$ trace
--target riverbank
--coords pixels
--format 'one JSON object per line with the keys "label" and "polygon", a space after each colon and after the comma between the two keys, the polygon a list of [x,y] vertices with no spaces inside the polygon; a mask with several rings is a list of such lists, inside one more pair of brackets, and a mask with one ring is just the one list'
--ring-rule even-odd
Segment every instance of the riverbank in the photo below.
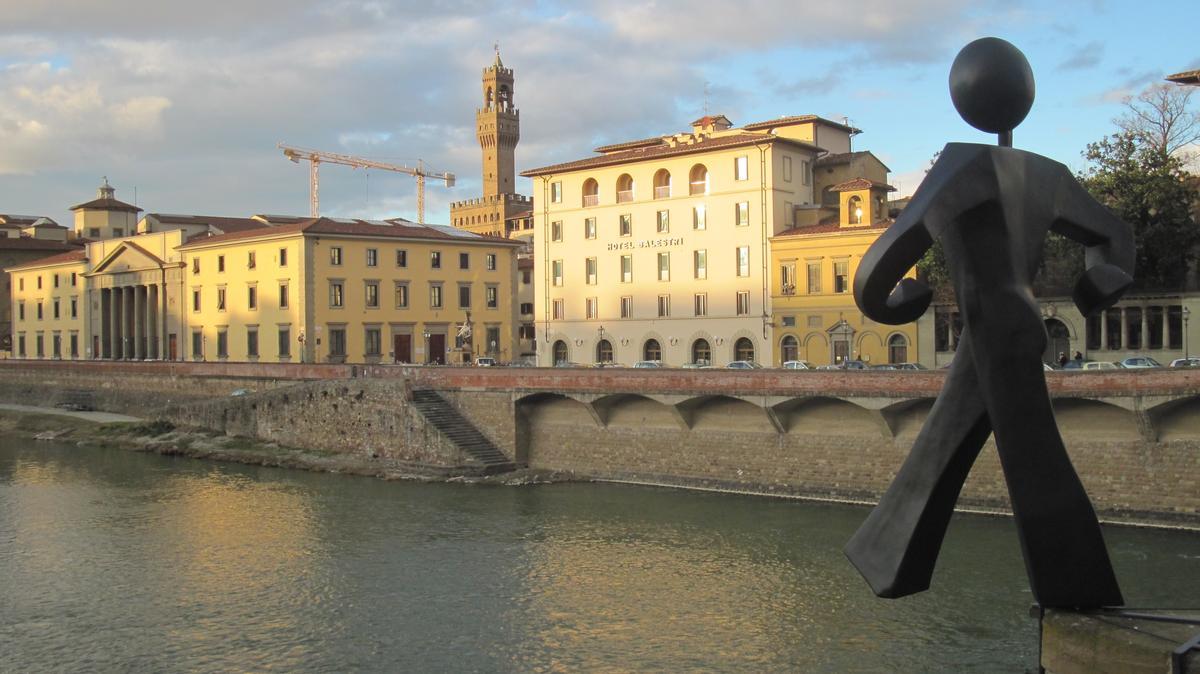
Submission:
{"label": "riverbank", "polygon": [[65,442],[84,447],[103,447],[205,460],[397,480],[516,486],[588,480],[567,472],[525,469],[498,475],[478,475],[454,469],[382,458],[288,447],[272,442],[264,442],[195,429],[179,428],[166,421],[111,421],[89,418],[87,412],[71,413],[55,409],[8,405],[0,408],[0,434],[33,440]]}

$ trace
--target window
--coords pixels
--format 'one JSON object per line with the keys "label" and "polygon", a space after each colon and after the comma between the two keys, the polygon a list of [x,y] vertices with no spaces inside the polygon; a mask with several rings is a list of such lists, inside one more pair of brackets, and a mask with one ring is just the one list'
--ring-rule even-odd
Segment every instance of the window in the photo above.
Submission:
{"label": "window", "polygon": [[1138,350],[1143,348],[1142,329],[1142,311],[1140,307],[1126,307],[1124,310],[1124,317],[1126,325],[1126,343],[1125,348],[1129,350]]}
{"label": "window", "polygon": [[660,361],[662,356],[661,347],[658,341],[654,339],[648,339],[643,346],[643,360]]}
{"label": "window", "polygon": [[706,207],[702,204],[698,204],[693,207],[693,226],[695,230],[706,230]]}
{"label": "window", "polygon": [[619,216],[619,236],[624,237],[632,236],[631,214],[623,214]]}
{"label": "window", "polygon": [[621,318],[632,318],[632,310],[633,300],[632,296],[622,296],[620,299],[620,314]]}
{"label": "window", "polygon": [[809,185],[812,183],[812,178],[811,165],[809,160],[801,160],[801,164],[802,184]]}
{"label": "window", "polygon": [[485,298],[486,308],[493,309],[498,308],[498,288],[492,284],[485,287]]}
{"label": "window", "polygon": [[249,310],[257,310],[257,290],[256,286],[249,286],[248,288],[247,305]]}
{"label": "window", "polygon": [[520,304],[520,313],[523,315],[529,315],[534,314],[533,303],[529,302],[524,302]]}
{"label": "window", "polygon": [[743,337],[738,339],[735,343],[735,360],[753,361],[755,356],[753,342],[748,338]]}
{"label": "window", "polygon": [[585,258],[585,267],[586,283],[589,285],[597,285],[597,258],[593,257]]}
{"label": "window", "polygon": [[737,181],[744,181],[748,179],[748,156],[737,156],[734,161],[734,179]]}
{"label": "window", "polygon": [[749,202],[744,201],[742,202],[738,202],[735,207],[735,225],[741,227],[748,227],[750,223],[749,212]]}
{"label": "window", "polygon": [[336,358],[339,357],[344,358],[346,354],[346,333],[345,328],[339,327],[336,328],[332,327],[328,330],[329,344],[329,355]]}
{"label": "window", "polygon": [[192,354],[193,358],[199,359],[203,357],[203,334],[201,330],[193,330],[192,335]]}
{"label": "window", "polygon": [[736,249],[737,276],[742,277],[748,277],[750,273],[749,250],[749,246],[741,246]]}
{"label": "window", "polygon": [[708,193],[708,173],[706,167],[701,164],[697,164],[691,170],[689,174],[689,194],[694,195],[701,195]]}
{"label": "window", "polygon": [[76,359],[79,355],[79,335],[76,333],[71,333],[69,338],[70,350],[70,356]]}
{"label": "window", "polygon": [[889,354],[889,363],[903,363],[908,362],[907,354],[908,340],[903,334],[895,334],[889,338],[888,342]]}
{"label": "window", "polygon": [[707,251],[704,249],[694,251],[694,277],[697,279],[707,279]]}
{"label": "window", "polygon": [[557,286],[563,286],[563,260],[554,260],[551,265],[552,277],[552,285]]}
{"label": "window", "polygon": [[217,263],[218,271],[222,273],[225,271],[225,255],[218,255],[217,259]]}
{"label": "window", "polygon": [[782,156],[782,179],[786,182],[791,182],[792,178],[792,159],[788,156]]}
{"label": "window", "polygon": [[342,248],[336,246],[330,248],[330,264],[334,266],[340,266],[342,263]]}
{"label": "window", "polygon": [[289,307],[289,295],[288,284],[279,284],[279,308],[284,309]]}
{"label": "window", "polygon": [[458,290],[458,298],[459,308],[468,309],[471,307],[471,285],[459,285]]}
{"label": "window", "polygon": [[113,231],[113,236],[116,237],[122,237],[123,235],[123,228],[114,228]]}
{"label": "window", "polygon": [[77,285],[77,273],[75,272],[71,272],[70,277],[70,284],[73,288]]}
{"label": "window", "polygon": [[589,217],[584,220],[584,235],[586,239],[595,239],[597,234],[596,219],[595,217]]}
{"label": "window", "polygon": [[199,312],[201,309],[201,291],[198,289],[193,289],[192,294],[192,298],[193,312]]}
{"label": "window", "polygon": [[36,356],[39,358],[43,358],[45,354],[44,353],[44,338],[42,334],[38,333],[35,337]]}
{"label": "window", "polygon": [[60,301],[57,299],[53,299],[53,319],[60,319]]}
{"label": "window", "polygon": [[[935,352],[952,352],[956,350],[958,340],[962,330],[962,323],[960,314],[955,311],[951,311],[943,307],[935,307],[934,312],[934,330]],[[1101,316],[1097,314],[1088,319],[1088,348],[1099,349],[1099,333],[1095,333],[1095,345],[1091,344],[1093,320],[1095,325],[1098,329]]]}
{"label": "window", "polygon": [[848,275],[848,260],[834,261],[834,293],[844,293],[849,292]]}
{"label": "window", "polygon": [[698,317],[707,316],[707,297],[706,293],[698,293],[694,295],[694,315]]}
{"label": "window", "polygon": [[597,319],[597,305],[598,299],[595,297],[589,297],[585,299],[585,317],[588,319]]}
{"label": "window", "polygon": [[26,343],[24,334],[20,334],[18,337],[18,353],[19,357],[24,358],[26,355]]}
{"label": "window", "polygon": [[[781,317],[782,318],[781,323],[783,327],[796,327],[796,317],[793,315],[786,315]],[[812,327],[819,327],[819,316],[817,325]]]}
{"label": "window", "polygon": [[669,211],[665,210],[661,210],[657,212],[657,224],[656,231],[659,233],[665,233],[669,232]]}
{"label": "window", "polygon": [[330,306],[332,307],[339,308],[344,306],[344,284],[340,281],[330,281]]}
{"label": "window", "polygon": [[550,199],[551,203],[562,203],[562,185],[561,181],[557,181],[550,184]]}
{"label": "window", "polygon": [[[1163,346],[1163,315],[1164,317],[1163,307],[1159,306],[1151,306],[1147,308],[1147,323],[1148,327],[1147,344],[1147,348],[1154,349],[1161,349]],[[1098,346],[1088,348],[1098,348]]]}
{"label": "window", "polygon": [[247,356],[250,358],[256,358],[259,356],[258,339],[258,327],[247,327],[246,344],[247,342]]}
{"label": "window", "polygon": [[660,252],[658,255],[658,279],[661,281],[670,281],[670,252]]}
{"label": "window", "polygon": [[862,200],[857,196],[851,196],[847,204],[848,210],[849,224],[861,224],[863,215]]}
{"label": "window", "polygon": [[819,294],[822,292],[821,287],[821,262],[807,262],[807,294]]}
{"label": "window", "polygon": [[609,363],[613,362],[613,348],[611,342],[606,339],[601,339],[597,345],[597,362],[602,363]]}
{"label": "window", "polygon": [[70,303],[70,314],[71,318],[77,318],[78,314],[78,298],[71,298]]}
{"label": "window", "polygon": [[622,174],[618,179],[616,185],[616,190],[617,202],[621,203],[633,201],[634,197],[634,185],[632,177],[628,174]]}
{"label": "window", "polygon": [[382,343],[381,336],[381,329],[377,327],[368,327],[364,329],[364,355],[370,357],[376,357],[380,356]]}
{"label": "window", "polygon": [[469,253],[464,252],[459,254],[459,263],[460,269],[465,270],[470,269],[470,262]]}
{"label": "window", "polygon": [[100,232],[100,228],[89,228],[89,237],[97,240],[101,236]]}
{"label": "window", "polygon": [[442,308],[442,286],[438,284],[431,284],[430,289],[430,308],[434,308],[437,309]]}
{"label": "window", "polygon": [[564,318],[564,305],[562,299],[554,299],[552,302],[552,318],[556,320],[560,320]]}
{"label": "window", "polygon": [[217,331],[217,357],[220,359],[228,359],[228,332],[227,328],[219,328]]}
{"label": "window", "polygon": [[289,357],[290,355],[290,327],[278,327],[278,354],[280,358]]}
{"label": "window", "polygon": [[632,282],[632,255],[622,255],[620,260],[621,264],[621,279],[622,283],[628,283]]}
{"label": "window", "polygon": [[701,339],[697,339],[693,344],[691,350],[693,363],[706,365],[711,363],[711,348],[707,340]]}
{"label": "window", "polygon": [[670,294],[663,294],[658,296],[657,308],[658,310],[658,317],[670,317]]}
{"label": "window", "polygon": [[366,266],[371,267],[376,267],[378,264],[378,253],[377,249],[372,248],[368,248],[366,251]]}
{"label": "window", "polygon": [[53,282],[53,287],[58,288],[59,286],[59,276],[56,272],[52,274]]}
{"label": "window", "polygon": [[253,251],[249,251],[248,256],[247,265],[248,269],[256,269],[256,253]]}
{"label": "window", "polygon": [[493,253],[485,254],[485,266],[486,270],[491,271],[495,271],[497,268],[497,255]]}
{"label": "window", "polygon": [[584,182],[582,190],[582,206],[587,207],[598,205],[598,182],[593,178],[589,178]]}
{"label": "window", "polygon": [[408,308],[409,304],[409,291],[408,284],[403,282],[397,282],[394,287],[394,292],[395,308],[402,309]]}
{"label": "window", "polygon": [[432,269],[441,269],[441,255],[440,251],[431,251],[430,256],[430,264]]}
{"label": "window", "polygon": [[665,169],[660,169],[655,173],[653,182],[654,186],[654,199],[667,198],[671,197],[671,174]]}
{"label": "window", "polygon": [[42,289],[42,278],[39,274],[36,278],[37,288],[38,289]]}
{"label": "window", "polygon": [[23,291],[24,289],[24,278],[21,278],[18,280],[19,290]]}
{"label": "window", "polygon": [[554,364],[567,363],[569,357],[569,353],[567,344],[563,340],[559,340],[554,343],[552,351]]}
{"label": "window", "polygon": [[286,248],[279,248],[279,265],[282,267],[286,267],[288,263],[288,259],[287,254],[288,252]]}
{"label": "window", "polygon": [[41,321],[44,317],[43,312],[43,306],[42,301],[39,300],[36,305],[37,315],[37,319]]}
{"label": "window", "polygon": [[379,281],[367,281],[365,284],[365,304],[367,308],[379,308]]}
{"label": "window", "polygon": [[561,242],[563,238],[562,223],[561,221],[553,221],[551,224],[551,240],[555,242]]}
{"label": "window", "polygon": [[18,319],[22,321],[25,319],[25,306],[23,302],[18,304]]}
{"label": "window", "polygon": [[226,311],[226,288],[222,287],[217,287],[217,311]]}
{"label": "window", "polygon": [[750,304],[749,291],[738,291],[736,294],[736,311],[737,315],[750,315]]}
{"label": "window", "polygon": [[62,350],[61,333],[55,332],[52,336],[52,340],[51,357],[55,359],[61,359]]}
{"label": "window", "polygon": [[200,270],[200,262],[198,257],[192,257],[192,274],[199,274]]}
{"label": "window", "polygon": [[786,295],[794,295],[796,291],[796,266],[794,261],[788,261],[780,266],[780,284],[781,294]]}

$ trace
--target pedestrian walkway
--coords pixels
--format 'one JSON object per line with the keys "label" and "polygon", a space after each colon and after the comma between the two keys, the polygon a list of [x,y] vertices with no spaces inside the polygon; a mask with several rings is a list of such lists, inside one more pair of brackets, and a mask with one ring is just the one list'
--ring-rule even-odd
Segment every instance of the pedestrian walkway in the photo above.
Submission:
{"label": "pedestrian walkway", "polygon": [[75,411],[56,408],[0,403],[0,411],[10,411],[65,416],[76,418],[97,423],[128,422],[135,422],[142,421],[141,418],[113,413],[94,411]]}

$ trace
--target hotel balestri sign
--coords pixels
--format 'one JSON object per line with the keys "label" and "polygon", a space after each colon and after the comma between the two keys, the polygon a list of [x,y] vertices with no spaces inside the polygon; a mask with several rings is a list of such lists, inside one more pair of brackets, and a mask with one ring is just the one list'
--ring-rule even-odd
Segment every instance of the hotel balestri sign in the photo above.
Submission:
{"label": "hotel balestri sign", "polygon": [[638,241],[625,241],[607,244],[607,251],[618,251],[651,248],[662,248],[683,246],[684,242],[684,238],[661,238],[657,239],[646,239]]}

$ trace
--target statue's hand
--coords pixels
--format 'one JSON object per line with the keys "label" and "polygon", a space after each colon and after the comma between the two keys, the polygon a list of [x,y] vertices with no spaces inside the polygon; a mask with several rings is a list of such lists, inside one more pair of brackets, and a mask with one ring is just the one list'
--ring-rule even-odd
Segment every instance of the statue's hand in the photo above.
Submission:
{"label": "statue's hand", "polygon": [[871,315],[873,319],[889,324],[897,325],[914,321],[924,314],[932,299],[932,292],[925,282],[910,278],[904,278],[896,286],[887,297],[886,306],[882,315],[877,316]]}
{"label": "statue's hand", "polygon": [[1084,316],[1088,316],[1113,305],[1133,283],[1132,277],[1122,269],[1113,264],[1099,264],[1087,269],[1078,279],[1073,295],[1073,301]]}

